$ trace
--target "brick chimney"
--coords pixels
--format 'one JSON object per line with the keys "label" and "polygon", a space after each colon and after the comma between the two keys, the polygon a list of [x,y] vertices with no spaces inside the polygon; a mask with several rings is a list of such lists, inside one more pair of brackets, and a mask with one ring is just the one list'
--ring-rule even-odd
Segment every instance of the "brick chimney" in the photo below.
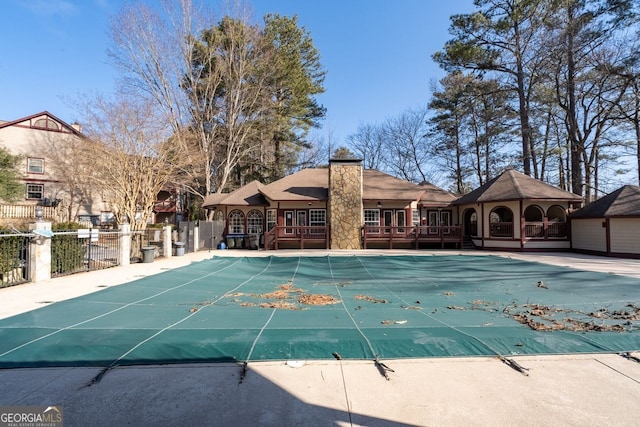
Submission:
{"label": "brick chimney", "polygon": [[330,159],[329,164],[329,198],[328,205],[331,236],[331,249],[357,250],[362,249],[361,234],[361,228],[363,224],[363,178],[362,159]]}

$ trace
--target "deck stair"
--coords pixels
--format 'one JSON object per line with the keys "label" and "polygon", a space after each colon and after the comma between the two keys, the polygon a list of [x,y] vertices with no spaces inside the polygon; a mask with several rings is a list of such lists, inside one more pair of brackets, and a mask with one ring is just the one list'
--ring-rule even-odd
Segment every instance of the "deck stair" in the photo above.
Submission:
{"label": "deck stair", "polygon": [[464,236],[463,238],[462,245],[462,249],[465,250],[475,250],[476,248],[470,236]]}

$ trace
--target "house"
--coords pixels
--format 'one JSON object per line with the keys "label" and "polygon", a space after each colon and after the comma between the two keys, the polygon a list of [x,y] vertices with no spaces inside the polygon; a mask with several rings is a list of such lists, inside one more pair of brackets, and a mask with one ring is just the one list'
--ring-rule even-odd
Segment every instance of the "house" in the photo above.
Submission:
{"label": "house", "polygon": [[167,187],[159,191],[156,198],[152,212],[153,217],[151,219],[153,223],[165,223],[176,224],[183,220],[183,203],[182,194],[179,188],[167,186]]}
{"label": "house", "polygon": [[[11,222],[29,221],[36,218],[36,211],[41,212],[44,218],[58,222],[76,221],[97,226],[110,226],[114,224],[115,218],[109,202],[101,190],[89,179],[85,179],[80,169],[87,166],[85,161],[80,165],[75,164],[73,159],[89,156],[91,150],[85,150],[88,141],[81,131],[80,125],[67,123],[46,111],[11,121],[0,121],[0,144],[13,154],[23,157],[23,181],[25,188],[24,199],[12,204],[0,203],[0,220]],[[153,210],[155,222],[169,221],[173,223],[181,220],[181,197],[178,189],[168,188],[160,191]]]}
{"label": "house", "polygon": [[75,147],[85,142],[79,125],[75,124],[70,125],[47,111],[7,122],[0,122],[0,144],[13,154],[23,156],[23,181],[25,186],[24,199],[10,206],[5,204],[0,212],[5,217],[22,218],[20,217],[34,218],[35,206],[39,206],[45,218],[61,221],[74,220],[78,217],[97,224],[103,219],[107,219],[111,210],[99,195],[90,198],[85,192],[80,198],[79,194],[85,189],[73,188],[75,202],[71,203],[71,192],[65,176],[60,175],[72,173],[70,164],[61,165],[69,156],[69,152]]}
{"label": "house", "polygon": [[454,195],[427,183],[417,185],[375,170],[363,169],[359,159],[332,159],[328,168],[305,169],[267,185],[254,181],[228,194],[211,194],[204,200],[203,207],[214,211],[213,218],[226,220],[225,236],[229,248],[262,246],[266,249],[301,248],[362,249],[378,247],[396,248],[460,246],[462,233],[450,202],[456,199]]}
{"label": "house", "polygon": [[480,187],[454,201],[452,205],[458,208],[464,235],[473,242],[474,246],[485,249],[534,251],[539,250],[569,250],[571,246],[571,237],[568,219],[568,214],[582,203],[582,198],[575,194],[562,190],[514,170],[508,170]]}
{"label": "house", "polygon": [[640,258],[640,186],[626,185],[572,213],[570,218],[572,233],[571,243],[574,251],[591,254],[631,258]]}

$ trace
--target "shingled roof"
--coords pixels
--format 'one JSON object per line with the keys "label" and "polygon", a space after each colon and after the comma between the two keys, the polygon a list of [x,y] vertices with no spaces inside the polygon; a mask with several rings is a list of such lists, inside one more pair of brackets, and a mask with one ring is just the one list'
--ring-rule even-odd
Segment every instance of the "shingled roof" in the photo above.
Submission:
{"label": "shingled roof", "polygon": [[640,187],[631,185],[625,185],[617,190],[589,204],[583,208],[571,214],[571,218],[592,218],[615,217],[640,217]]}
{"label": "shingled roof", "polygon": [[459,197],[454,194],[425,181],[419,185],[426,191],[421,198],[420,202],[424,205],[440,206],[444,204],[450,204],[455,201]]}
{"label": "shingled roof", "polygon": [[[299,171],[267,185],[254,181],[228,194],[212,194],[206,197],[203,206],[208,207],[223,205],[245,206],[250,205],[268,205],[267,199],[274,201],[327,201],[328,195],[329,168],[311,168]],[[438,205],[448,204],[454,200],[456,196],[429,183],[419,185],[400,179],[379,171],[366,168],[363,172],[363,200],[386,201],[398,200],[407,201],[420,201],[425,204]]]}
{"label": "shingled roof", "polygon": [[268,199],[282,201],[308,201],[327,200],[328,196],[328,169],[319,168],[315,169],[305,169],[264,186],[261,191]]}
{"label": "shingled roof", "polygon": [[363,172],[363,200],[405,200],[418,201],[425,189],[416,184],[400,179],[379,171],[371,169],[365,169]]}
{"label": "shingled roof", "polygon": [[203,207],[207,208],[211,206],[225,205],[240,206],[254,206],[269,205],[260,191],[260,189],[265,186],[258,181],[254,180],[248,184],[230,193],[217,193],[208,195],[203,202]]}
{"label": "shingled roof", "polygon": [[480,187],[456,200],[453,204],[458,205],[473,203],[478,203],[519,200],[523,199],[534,200],[551,200],[581,202],[582,198],[577,195],[557,188],[551,185],[530,177],[514,170],[508,170]]}

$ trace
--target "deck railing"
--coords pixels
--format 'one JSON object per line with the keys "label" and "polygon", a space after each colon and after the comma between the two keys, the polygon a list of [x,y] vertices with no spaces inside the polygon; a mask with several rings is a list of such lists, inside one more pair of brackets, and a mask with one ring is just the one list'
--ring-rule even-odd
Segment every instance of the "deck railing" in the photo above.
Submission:
{"label": "deck railing", "polygon": [[329,226],[275,226],[265,234],[265,249],[278,249],[279,244],[284,242],[293,243],[297,243],[303,250],[306,243],[320,244],[324,243],[325,249],[329,248]]}
{"label": "deck railing", "polygon": [[545,228],[545,222],[525,222],[525,237],[530,238],[567,238],[567,224],[563,222],[547,222]]}
{"label": "deck railing", "polygon": [[490,225],[490,237],[507,237],[512,238],[514,234],[513,233],[513,222],[491,222]]}
{"label": "deck railing", "polygon": [[43,219],[52,219],[56,217],[56,207],[50,206],[28,205],[4,205],[0,205],[0,218],[11,218],[36,219],[36,206],[42,209]]}
{"label": "deck railing", "polygon": [[363,227],[362,231],[363,245],[366,250],[369,243],[376,243],[388,242],[389,248],[393,248],[394,244],[401,243],[412,243],[417,249],[420,243],[435,243],[444,248],[445,243],[452,243],[461,244],[462,240],[462,226],[452,226],[371,226],[367,225]]}

